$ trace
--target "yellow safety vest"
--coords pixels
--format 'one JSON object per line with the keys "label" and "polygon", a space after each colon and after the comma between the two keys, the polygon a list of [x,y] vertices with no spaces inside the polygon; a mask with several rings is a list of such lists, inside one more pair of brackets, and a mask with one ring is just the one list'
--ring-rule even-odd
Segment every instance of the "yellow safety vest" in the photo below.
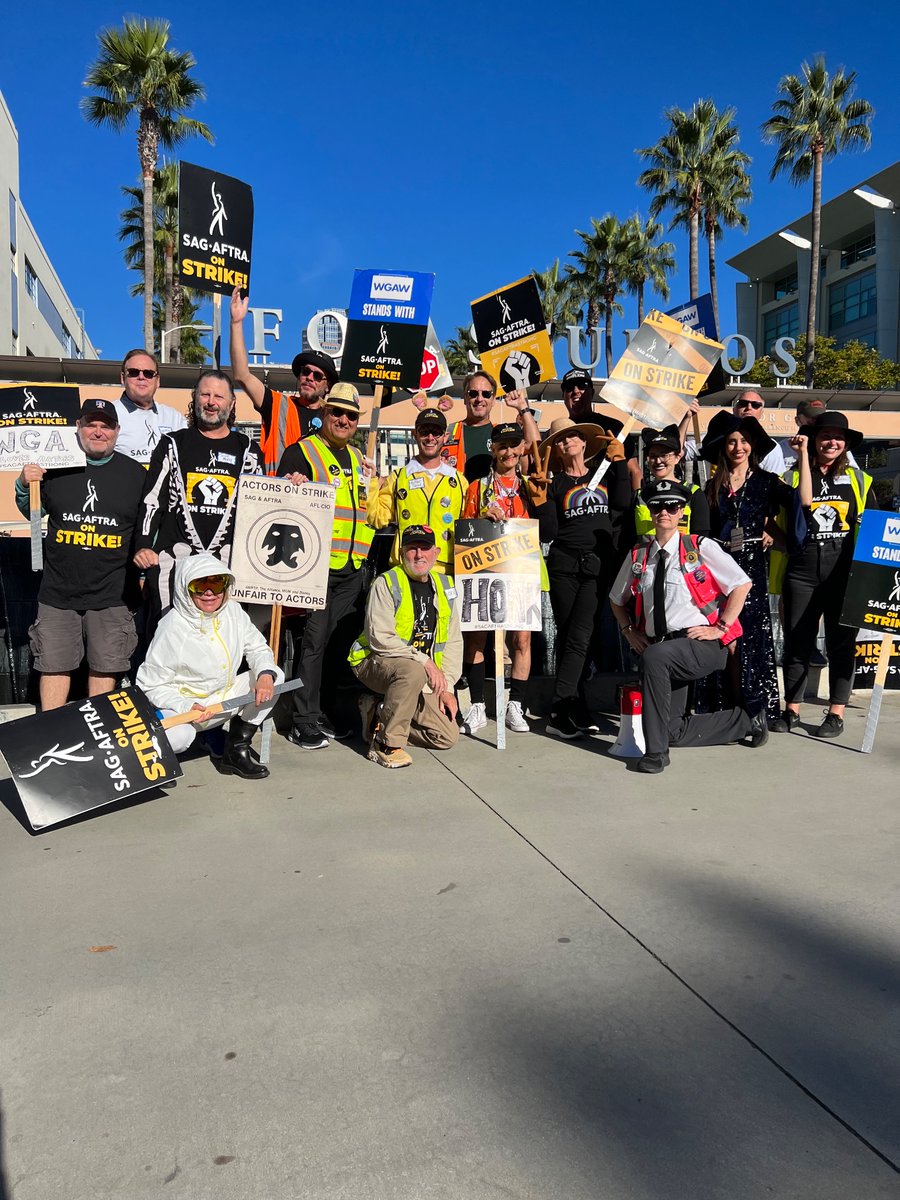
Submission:
{"label": "yellow safety vest", "polygon": [[352,477],[349,481],[329,445],[317,434],[313,434],[299,443],[313,470],[313,482],[337,484],[329,568],[336,571],[346,565],[349,556],[355,568],[359,567],[367,557],[375,531],[366,523],[366,503],[361,472],[362,456],[356,447],[348,446],[351,456]]}
{"label": "yellow safety vest", "polygon": [[[635,531],[638,537],[655,537],[655,527],[649,507],[645,504],[638,493],[634,514]],[[689,501],[685,506],[683,516],[678,526],[679,532],[683,534],[690,532],[690,519],[691,507]],[[698,485],[691,485],[690,489],[692,493],[700,490]]]}
{"label": "yellow safety vest", "polygon": [[[434,530],[439,551],[435,567],[438,572],[452,575],[454,564],[454,523],[461,515],[467,486],[465,478],[457,471],[453,477],[440,473],[430,477],[425,473],[408,476],[405,465],[396,472],[394,483],[394,515],[398,528],[392,547],[390,561],[392,565],[400,565],[400,540],[405,529],[410,525],[426,525]],[[411,481],[422,480],[422,486],[410,487]]]}
{"label": "yellow safety vest", "polygon": [[[393,567],[382,576],[387,582],[393,600],[397,635],[408,644],[412,641],[414,629],[414,612],[409,578],[403,567]],[[455,596],[453,580],[433,569],[429,574],[434,588],[437,608],[437,622],[432,659],[440,669],[448,636],[453,602]],[[371,650],[364,630],[353,645],[348,656],[348,663],[355,668],[370,655]]]}
{"label": "yellow safety vest", "polygon": [[[848,466],[847,472],[857,508],[857,521],[852,533],[855,542],[868,494],[873,481],[871,475]],[[769,571],[769,594],[781,595],[789,557],[787,552],[773,548],[770,552]],[[784,481],[796,490],[799,482],[799,469],[794,469],[783,476]],[[776,524],[784,533],[787,525],[787,518],[784,508],[776,516]]]}

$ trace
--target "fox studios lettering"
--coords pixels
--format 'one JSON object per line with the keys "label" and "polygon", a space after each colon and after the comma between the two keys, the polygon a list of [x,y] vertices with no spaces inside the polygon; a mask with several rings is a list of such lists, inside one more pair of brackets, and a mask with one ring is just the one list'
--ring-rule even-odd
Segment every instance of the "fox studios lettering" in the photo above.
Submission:
{"label": "fox studios lettering", "polygon": [[179,164],[179,274],[185,285],[198,290],[228,294],[237,286],[249,291],[254,210],[252,189],[248,184],[229,176],[187,163]]}

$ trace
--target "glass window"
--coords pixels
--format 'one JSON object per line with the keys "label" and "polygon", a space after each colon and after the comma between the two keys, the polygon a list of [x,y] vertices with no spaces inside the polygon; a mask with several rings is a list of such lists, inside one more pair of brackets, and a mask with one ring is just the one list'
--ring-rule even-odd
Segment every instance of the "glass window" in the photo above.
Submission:
{"label": "glass window", "polygon": [[10,237],[10,248],[14,253],[17,248],[17,210],[16,199],[11,189],[9,192],[9,215]]}
{"label": "glass window", "polygon": [[12,337],[18,339],[19,327],[18,286],[17,277],[15,273],[11,272],[11,315]]}
{"label": "glass window", "polygon": [[876,315],[876,281],[874,269],[862,273],[842,283],[832,285],[829,291],[829,333],[834,332],[852,323]]}
{"label": "glass window", "polygon": [[25,264],[25,287],[28,294],[36,304],[38,301],[38,282],[36,274],[26,257]]}
{"label": "glass window", "polygon": [[772,300],[782,299],[797,293],[798,289],[798,273],[794,271],[774,281],[772,285],[773,289]]}
{"label": "glass window", "polygon": [[874,232],[856,240],[850,244],[842,248],[841,252],[840,267],[843,269],[859,261],[865,260],[876,253],[876,242]]}
{"label": "glass window", "polygon": [[764,314],[764,327],[763,334],[764,352],[768,354],[772,351],[776,340],[781,337],[797,337],[799,332],[799,319],[798,306],[796,302]]}

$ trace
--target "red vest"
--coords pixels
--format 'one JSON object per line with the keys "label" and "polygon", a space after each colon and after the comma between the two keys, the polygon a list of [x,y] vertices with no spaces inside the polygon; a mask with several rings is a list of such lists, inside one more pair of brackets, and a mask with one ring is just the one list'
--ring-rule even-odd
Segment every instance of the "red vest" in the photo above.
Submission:
{"label": "red vest", "polygon": [[[692,599],[711,626],[715,625],[727,598],[708,566],[701,564],[699,553],[700,538],[696,535],[682,534],[679,538],[679,566]],[[640,632],[644,633],[645,619],[640,583],[646,567],[652,541],[648,537],[632,550],[632,573],[630,587],[635,606],[635,623]],[[735,620],[722,635],[721,642],[725,646],[742,635],[742,628],[739,621]]]}

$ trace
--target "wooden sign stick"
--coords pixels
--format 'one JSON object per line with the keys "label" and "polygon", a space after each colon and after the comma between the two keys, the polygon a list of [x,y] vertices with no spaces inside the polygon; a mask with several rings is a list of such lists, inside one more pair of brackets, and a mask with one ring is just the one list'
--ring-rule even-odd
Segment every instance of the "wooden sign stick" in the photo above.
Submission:
{"label": "wooden sign stick", "polygon": [[[279,604],[273,604],[271,611],[269,645],[277,666],[279,655],[283,606]],[[274,721],[270,716],[262,724],[259,758],[262,765],[268,765],[271,754],[271,744]]]}
{"label": "wooden sign stick", "polygon": [[893,635],[884,634],[880,644],[873,689],[868,711],[863,741],[860,749],[862,753],[870,753],[873,749],[875,737],[894,641]]}
{"label": "wooden sign stick", "polygon": [[[390,388],[380,383],[375,385],[374,395],[370,419],[370,427],[366,444],[366,457],[375,463],[376,459],[380,413],[383,402],[390,398]],[[376,476],[377,474],[377,462],[376,464]]]}
{"label": "wooden sign stick", "polygon": [[41,571],[43,567],[40,482],[35,480],[29,484],[30,518],[31,566],[33,571]]}
{"label": "wooden sign stick", "polygon": [[[697,413],[692,413],[692,430],[696,444],[699,450],[702,439],[700,430],[699,417]],[[701,485],[705,485],[707,481],[708,468],[704,460],[698,457],[696,461],[699,480]]]}
{"label": "wooden sign stick", "polygon": [[495,686],[496,744],[497,750],[504,750],[506,746],[504,666],[505,638],[505,631],[501,629],[494,630]]}

